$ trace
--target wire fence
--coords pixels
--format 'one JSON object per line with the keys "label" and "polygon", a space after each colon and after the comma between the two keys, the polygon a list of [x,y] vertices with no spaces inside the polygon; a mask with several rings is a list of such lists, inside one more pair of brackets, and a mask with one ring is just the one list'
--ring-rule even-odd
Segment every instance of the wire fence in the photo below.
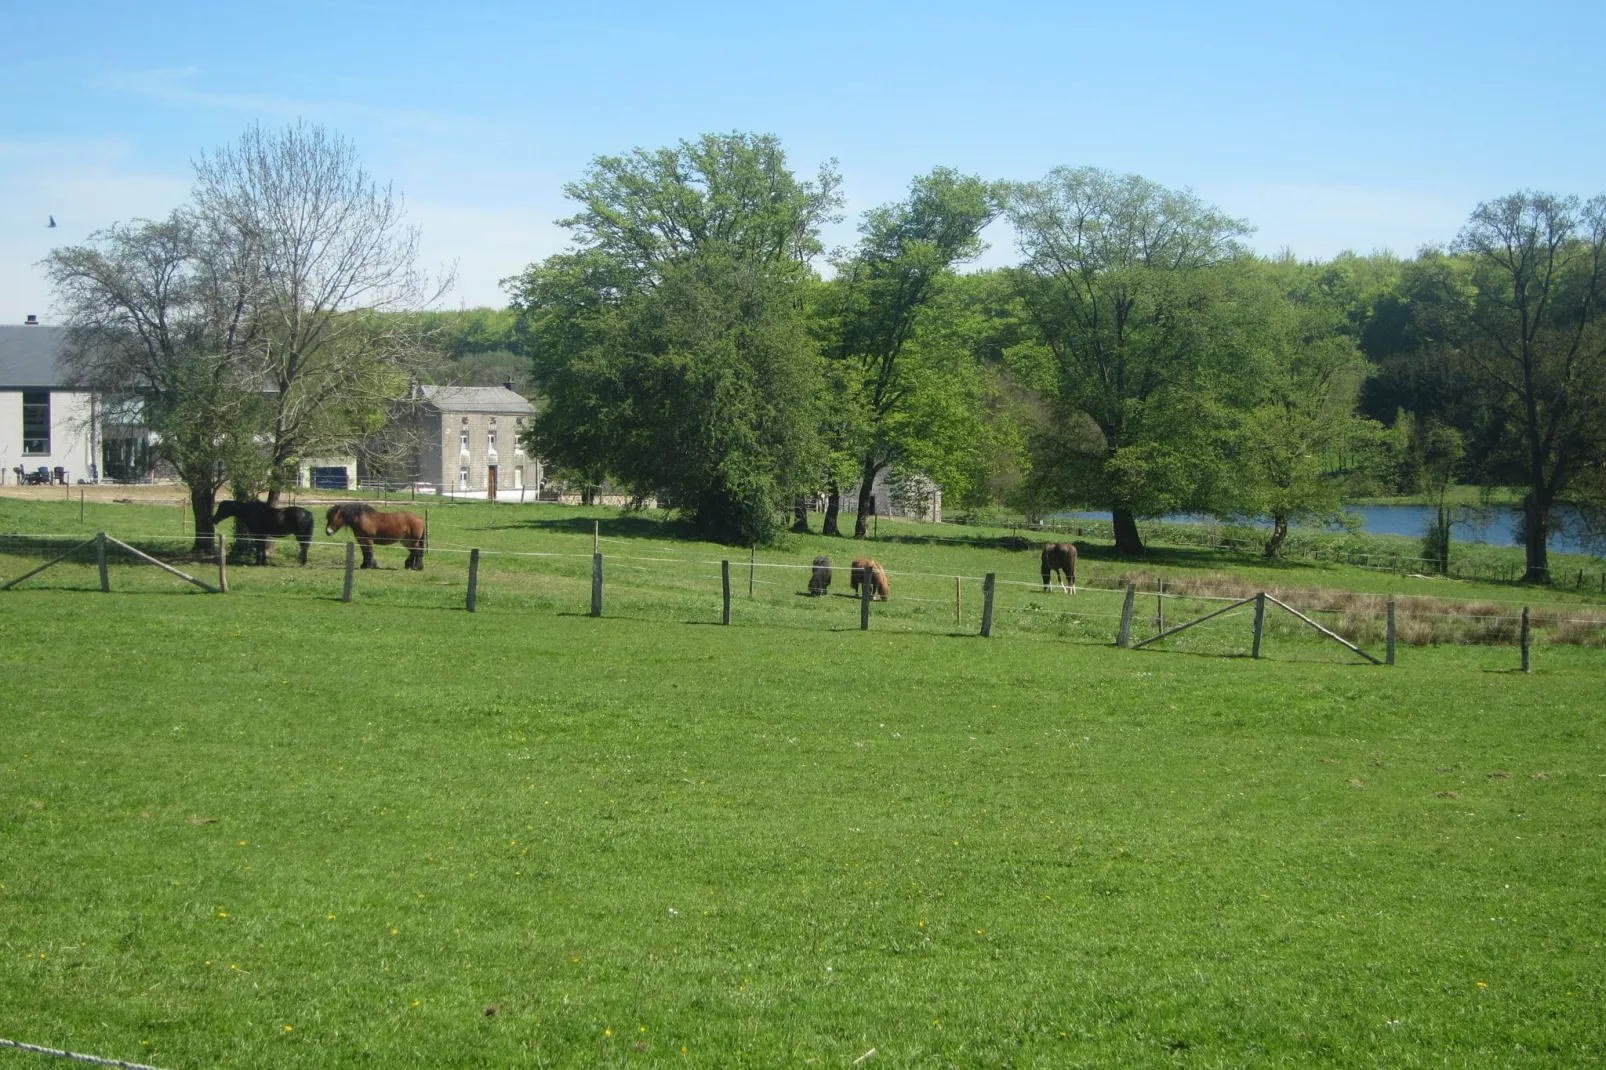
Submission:
{"label": "wire fence", "polygon": [[[840,631],[860,629],[865,611],[845,563],[831,567],[831,586],[821,595],[811,594],[812,563],[719,557],[599,536],[594,555],[555,543],[552,549],[492,550],[446,541],[430,544],[422,573],[403,569],[403,547],[375,547],[376,569],[355,568],[360,559],[340,540],[311,542],[306,566],[297,566],[293,540],[279,540],[267,567],[248,567],[235,558],[220,566],[215,553],[195,554],[192,535],[149,535],[109,541],[103,570],[94,538],[56,533],[0,533],[0,582],[18,590],[51,588],[140,594],[226,588],[230,595],[343,600],[422,610],[527,611],[691,623],[723,623],[727,608],[733,625]],[[1121,634],[1129,585],[1133,592],[1129,639],[1134,644],[1264,591],[1350,643],[1366,648],[1387,642],[1391,602],[1396,642],[1405,647],[1452,643],[1515,646],[1522,640],[1524,616],[1534,643],[1606,647],[1606,606],[1581,602],[1526,603],[1357,593],[1341,590],[1259,588],[1231,576],[1158,577],[1099,564],[1084,568],[1083,584],[1071,592],[1018,569],[992,574],[991,636],[1111,645]],[[976,635],[989,602],[985,576],[887,568],[892,597],[869,606],[869,626],[876,631]],[[1251,607],[1241,606],[1149,648],[1230,656],[1252,654]],[[1326,644],[1301,620],[1275,612],[1263,620],[1262,637],[1298,656],[1354,660],[1353,653]]]}

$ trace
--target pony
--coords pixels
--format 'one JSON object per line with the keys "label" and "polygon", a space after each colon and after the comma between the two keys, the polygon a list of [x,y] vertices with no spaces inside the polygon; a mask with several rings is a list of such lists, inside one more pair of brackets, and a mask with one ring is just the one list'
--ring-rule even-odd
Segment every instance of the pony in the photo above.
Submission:
{"label": "pony", "polygon": [[1076,584],[1077,551],[1074,543],[1049,543],[1044,546],[1041,557],[1041,573],[1044,592],[1050,589],[1051,576],[1055,571],[1060,573],[1062,590],[1066,590],[1065,583],[1069,582],[1069,593],[1075,593]]}
{"label": "pony", "polygon": [[832,580],[832,563],[829,556],[817,556],[813,562],[813,568],[809,584],[809,596],[814,597],[825,596]]}
{"label": "pony", "polygon": [[884,602],[890,600],[890,588],[885,571],[879,563],[871,559],[857,558],[852,562],[850,576],[850,585],[855,594],[859,592],[861,583],[873,588],[874,596]]}
{"label": "pony", "polygon": [[213,518],[214,526],[232,517],[235,521],[236,535],[248,539],[255,550],[256,565],[266,565],[269,545],[276,537],[295,536],[300,548],[299,564],[305,567],[313,535],[314,517],[310,511],[295,506],[280,508],[253,499],[244,501],[226,500],[220,503]]}
{"label": "pony", "polygon": [[349,527],[362,551],[362,569],[376,568],[372,545],[388,545],[400,542],[410,550],[404,568],[422,571],[427,532],[424,521],[410,512],[380,512],[365,504],[350,503],[331,506],[326,515],[326,535],[332,535],[343,527]]}

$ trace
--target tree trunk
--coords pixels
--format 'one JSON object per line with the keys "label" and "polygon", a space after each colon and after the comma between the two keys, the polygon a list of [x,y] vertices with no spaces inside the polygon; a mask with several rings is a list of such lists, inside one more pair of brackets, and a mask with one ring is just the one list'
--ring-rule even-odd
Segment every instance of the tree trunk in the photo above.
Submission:
{"label": "tree trunk", "polygon": [[279,505],[282,491],[279,487],[273,486],[267,491],[266,504],[277,508]]}
{"label": "tree trunk", "polygon": [[1548,524],[1550,508],[1548,498],[1538,488],[1529,492],[1524,501],[1524,536],[1526,569],[1523,582],[1547,583],[1549,579],[1547,544]]}
{"label": "tree trunk", "polygon": [[1287,535],[1288,529],[1287,515],[1278,514],[1274,516],[1274,524],[1271,536],[1267,541],[1264,548],[1264,556],[1269,559],[1276,558]]}
{"label": "tree trunk", "polygon": [[874,480],[884,466],[867,455],[862,467],[854,536],[859,539],[867,536],[871,517],[874,511]]}
{"label": "tree trunk", "polygon": [[1145,551],[1136,523],[1135,517],[1130,510],[1118,508],[1112,511],[1112,516],[1116,553],[1121,556],[1141,556]]}
{"label": "tree trunk", "polygon": [[822,534],[829,536],[839,536],[838,519],[841,501],[840,489],[833,481],[828,488],[827,504],[822,527]]}
{"label": "tree trunk", "polygon": [[215,551],[215,527],[214,523],[216,487],[209,483],[189,487],[190,506],[193,515],[194,535],[192,550],[196,555],[213,555]]}
{"label": "tree trunk", "polygon": [[803,495],[795,495],[793,509],[794,515],[793,532],[801,534],[811,534],[808,517],[808,499]]}

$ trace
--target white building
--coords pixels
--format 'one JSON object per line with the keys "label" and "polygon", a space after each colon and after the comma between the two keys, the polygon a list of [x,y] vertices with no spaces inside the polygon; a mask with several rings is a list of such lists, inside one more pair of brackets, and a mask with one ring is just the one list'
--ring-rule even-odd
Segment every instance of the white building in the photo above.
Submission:
{"label": "white building", "polygon": [[67,338],[65,328],[38,325],[31,316],[27,325],[0,325],[0,480],[7,484],[19,482],[19,472],[33,473],[42,468],[69,481],[95,479],[101,474],[99,397],[86,390],[67,385],[67,377],[58,360]]}

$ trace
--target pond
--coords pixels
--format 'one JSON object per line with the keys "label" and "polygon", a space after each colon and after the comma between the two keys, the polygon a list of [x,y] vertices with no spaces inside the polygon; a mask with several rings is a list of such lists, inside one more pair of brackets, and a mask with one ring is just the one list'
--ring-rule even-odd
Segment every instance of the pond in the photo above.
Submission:
{"label": "pond", "polygon": [[[1455,541],[1501,546],[1516,546],[1522,518],[1520,509],[1509,506],[1497,506],[1484,509],[1455,509],[1452,536]],[[1369,534],[1396,535],[1420,538],[1436,514],[1435,507],[1419,505],[1369,505],[1347,507],[1346,512],[1361,518],[1361,530]],[[1575,514],[1565,509],[1557,509],[1555,517],[1561,530],[1553,530],[1547,540],[1549,549],[1554,552],[1585,554],[1592,553],[1578,533]],[[1164,516],[1164,521],[1176,523],[1214,523],[1213,518],[1189,514]],[[1109,520],[1109,513],[1087,511],[1057,514],[1057,518],[1094,519]],[[1270,527],[1267,523],[1257,522],[1249,526]]]}

